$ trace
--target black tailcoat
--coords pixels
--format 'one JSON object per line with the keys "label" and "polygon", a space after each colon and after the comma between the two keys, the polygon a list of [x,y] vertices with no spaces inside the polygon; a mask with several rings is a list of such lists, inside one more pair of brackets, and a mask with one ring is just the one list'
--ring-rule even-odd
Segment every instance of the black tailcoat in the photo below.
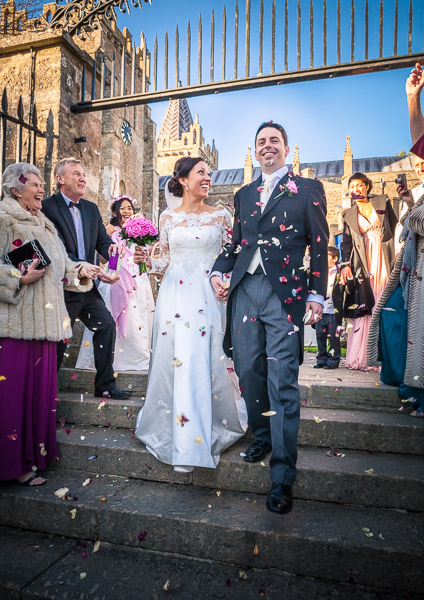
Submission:
{"label": "black tailcoat", "polygon": [[[227,325],[224,343],[224,350],[230,357],[232,344],[230,328],[233,292],[246,273],[255,251],[259,247],[267,276],[275,292],[282,303],[288,315],[288,319],[298,328],[303,347],[303,320],[306,300],[309,292],[325,296],[327,289],[328,263],[327,253],[328,243],[328,227],[326,219],[326,201],[322,183],[316,180],[286,175],[278,183],[273,191],[263,212],[260,206],[260,189],[262,177],[240,189],[236,194],[234,200],[235,209],[233,239],[232,243],[226,246],[215,262],[213,269],[224,273],[232,273],[227,306]],[[289,178],[295,182],[298,189],[297,193],[291,196],[284,192]],[[308,245],[310,254],[310,270],[309,275],[304,267],[304,256]]]}
{"label": "black tailcoat", "polygon": [[[100,213],[95,203],[82,199],[78,202],[81,204],[81,216],[83,228],[85,249],[86,253],[86,261],[93,264],[95,259],[95,250],[108,261],[108,250],[112,242],[105,229]],[[78,252],[77,236],[71,213],[61,193],[59,192],[42,201],[42,212],[53,222],[70,258],[74,261],[79,261]]]}

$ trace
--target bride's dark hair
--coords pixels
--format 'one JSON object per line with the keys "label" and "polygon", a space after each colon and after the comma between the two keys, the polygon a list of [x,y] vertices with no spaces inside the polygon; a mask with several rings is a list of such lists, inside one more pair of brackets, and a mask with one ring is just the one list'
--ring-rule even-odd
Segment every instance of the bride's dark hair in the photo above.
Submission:
{"label": "bride's dark hair", "polygon": [[194,158],[192,157],[183,157],[176,161],[173,174],[170,179],[168,185],[169,190],[174,196],[179,197],[183,197],[183,187],[179,181],[179,178],[183,178],[188,176],[190,172],[196,164],[204,160],[203,158],[199,157]]}

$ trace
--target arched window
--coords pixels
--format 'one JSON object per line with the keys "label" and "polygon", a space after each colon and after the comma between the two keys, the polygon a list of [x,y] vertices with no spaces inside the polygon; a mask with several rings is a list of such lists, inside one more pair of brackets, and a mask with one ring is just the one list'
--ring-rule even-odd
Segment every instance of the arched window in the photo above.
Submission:
{"label": "arched window", "polygon": [[196,144],[197,140],[197,130],[194,130],[193,135],[193,144]]}
{"label": "arched window", "polygon": [[17,27],[18,31],[22,31],[23,27],[23,20],[21,19],[19,19]]}
{"label": "arched window", "polygon": [[119,195],[121,196],[126,194],[126,188],[125,183],[122,179],[119,184]]}
{"label": "arched window", "polygon": [[188,140],[186,136],[184,139],[184,145],[188,145]]}
{"label": "arched window", "polygon": [[50,10],[48,11],[47,12],[45,16],[46,21],[49,22],[50,22],[52,18],[52,14]]}

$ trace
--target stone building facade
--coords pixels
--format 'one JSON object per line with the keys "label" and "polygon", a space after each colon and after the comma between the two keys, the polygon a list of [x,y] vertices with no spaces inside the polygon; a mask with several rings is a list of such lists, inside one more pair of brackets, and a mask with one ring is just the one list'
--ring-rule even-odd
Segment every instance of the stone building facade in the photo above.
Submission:
{"label": "stone building facade", "polygon": [[[23,24],[21,33],[5,30],[6,22],[0,23],[3,28],[0,40],[0,90],[6,89],[9,102],[8,112],[14,115],[21,96],[25,118],[29,117],[34,103],[37,109],[37,126],[45,136],[37,139],[36,164],[42,172],[48,194],[54,191],[53,169],[57,161],[66,156],[73,156],[81,160],[87,175],[87,198],[97,203],[104,218],[108,219],[110,200],[126,192],[136,199],[146,216],[156,220],[158,212],[158,175],[156,167],[156,127],[150,116],[149,106],[138,106],[73,115],[69,107],[81,100],[83,64],[86,68],[87,77],[85,100],[91,98],[93,59],[97,63],[96,98],[100,92],[100,74],[104,63],[105,77],[104,96],[119,95],[122,81],[122,54],[125,54],[125,67],[124,86],[127,94],[131,84],[131,60],[134,44],[130,33],[126,28],[121,32],[113,22],[103,20],[100,28],[91,32],[90,38],[83,41],[62,31],[33,31],[30,21]],[[147,90],[149,85],[148,60],[143,66],[143,46],[145,42],[142,36],[141,43],[135,50],[135,89],[140,92],[144,77]],[[12,123],[7,132],[7,164],[15,161],[16,128]],[[122,128],[124,121],[131,131],[131,144],[123,142]],[[43,13],[47,17],[56,10],[56,4],[43,5]],[[28,141],[24,134],[24,157]]]}

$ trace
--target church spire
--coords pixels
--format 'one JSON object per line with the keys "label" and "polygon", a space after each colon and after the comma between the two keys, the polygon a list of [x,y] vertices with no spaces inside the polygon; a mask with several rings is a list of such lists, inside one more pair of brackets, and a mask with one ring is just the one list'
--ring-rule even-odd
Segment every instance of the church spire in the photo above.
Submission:
{"label": "church spire", "polygon": [[253,165],[251,155],[251,148],[249,145],[244,165],[244,185],[251,183],[251,182],[253,178]]}
{"label": "church spire", "polygon": [[353,156],[351,147],[350,142],[350,137],[348,134],[346,137],[346,146],[344,156],[344,175],[348,177],[352,176],[353,168]]}
{"label": "church spire", "polygon": [[299,148],[297,144],[296,143],[295,148],[294,157],[292,166],[292,170],[294,174],[294,175],[299,176],[300,174],[300,167],[299,152]]}
{"label": "church spire", "polygon": [[186,98],[174,99],[170,101],[166,112],[159,129],[158,139],[168,135],[171,142],[181,139],[182,133],[188,132],[193,122],[192,116]]}

